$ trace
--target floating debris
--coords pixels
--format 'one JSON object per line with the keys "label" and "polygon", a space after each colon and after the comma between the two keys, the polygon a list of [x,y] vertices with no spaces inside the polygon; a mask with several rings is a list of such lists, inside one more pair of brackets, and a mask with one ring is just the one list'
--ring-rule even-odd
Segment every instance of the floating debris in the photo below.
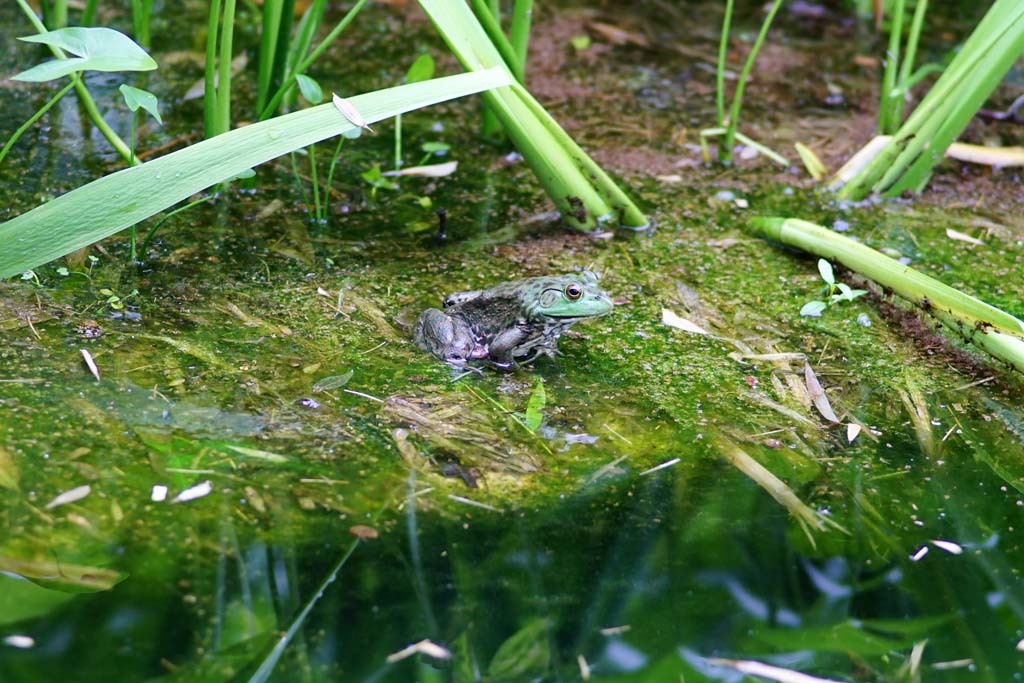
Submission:
{"label": "floating debris", "polygon": [[435,178],[445,177],[454,173],[457,169],[458,165],[458,161],[451,161],[442,163],[410,167],[398,170],[383,171],[382,176],[413,176]]}
{"label": "floating debris", "polygon": [[983,246],[984,242],[981,240],[972,236],[958,231],[951,228],[946,228],[946,236],[954,240],[966,242],[975,245]]}
{"label": "floating debris", "polygon": [[583,654],[577,654],[577,662],[579,667],[580,673],[582,680],[586,681],[590,679],[591,673],[590,667],[585,658]]}
{"label": "floating debris", "polygon": [[100,373],[97,366],[90,353],[87,349],[81,349],[80,352],[87,367],[98,383],[101,382]]}
{"label": "floating debris", "polygon": [[89,495],[92,488],[88,485],[82,485],[61,493],[45,505],[45,509],[51,509],[63,505],[79,501]]}
{"label": "floating debris", "polygon": [[446,660],[452,657],[451,652],[442,646],[438,645],[427,639],[424,639],[386,657],[387,663],[394,663],[403,660],[416,654],[422,654],[437,659]]}
{"label": "floating debris", "polygon": [[847,426],[847,438],[849,443],[852,443],[857,437],[860,433],[862,429],[861,425],[854,423],[849,423]]}
{"label": "floating debris", "polygon": [[208,480],[184,490],[179,493],[171,502],[176,503],[188,502],[209,495],[212,491],[212,483]]}
{"label": "floating debris", "polygon": [[708,331],[696,324],[678,315],[667,308],[663,308],[661,322],[665,325],[691,333],[706,335],[711,335]]}
{"label": "floating debris", "polygon": [[715,665],[733,668],[742,673],[765,678],[782,683],[842,683],[834,679],[827,679],[809,675],[793,670],[775,666],[752,660],[735,660],[716,658],[708,658],[708,662]]}
{"label": "floating debris", "polygon": [[806,387],[814,405],[822,416],[831,423],[839,423],[839,419],[832,408],[823,388],[809,364],[805,364],[804,370]]}
{"label": "floating debris", "polygon": [[936,547],[954,555],[961,555],[963,552],[963,547],[956,543],[943,540],[931,540],[930,543]]}
{"label": "floating debris", "polygon": [[644,476],[652,473],[672,466],[676,464],[681,461],[681,458],[677,457],[662,463],[656,466],[644,471],[639,474],[639,476]]}
{"label": "floating debris", "polygon": [[30,636],[19,634],[13,634],[5,637],[4,639],[4,643],[9,646],[21,649],[28,649],[34,647],[35,643],[34,639]]}
{"label": "floating debris", "polygon": [[505,512],[502,509],[480,502],[460,496],[449,493],[448,498],[454,501],[495,512],[500,513]]}
{"label": "floating debris", "polygon": [[619,625],[621,626],[607,627],[599,630],[600,634],[607,637],[616,635],[620,635],[631,630],[631,625]]}
{"label": "floating debris", "polygon": [[349,534],[361,540],[371,540],[379,538],[379,532],[376,528],[366,525],[358,524],[352,526],[348,529]]}
{"label": "floating debris", "polygon": [[166,498],[169,490],[167,486],[158,484],[153,486],[151,492],[151,501],[156,502],[163,502]]}

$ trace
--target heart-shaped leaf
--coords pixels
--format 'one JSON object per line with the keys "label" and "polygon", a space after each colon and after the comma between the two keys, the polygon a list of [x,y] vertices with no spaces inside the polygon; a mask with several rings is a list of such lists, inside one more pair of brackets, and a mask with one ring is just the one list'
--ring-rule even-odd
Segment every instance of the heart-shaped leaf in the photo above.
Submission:
{"label": "heart-shaped leaf", "polygon": [[65,51],[77,56],[45,62],[13,76],[13,80],[33,82],[42,82],[56,79],[76,71],[92,70],[99,71],[146,71],[156,69],[158,65],[144,50],[129,37],[113,29],[98,27],[70,27],[31,36],[19,37],[22,41],[45,44]]}
{"label": "heart-shaped leaf", "polygon": [[141,108],[150,114],[158,123],[162,125],[162,119],[159,112],[157,97],[151,92],[125,84],[121,84],[118,88],[122,94],[129,109],[134,112]]}

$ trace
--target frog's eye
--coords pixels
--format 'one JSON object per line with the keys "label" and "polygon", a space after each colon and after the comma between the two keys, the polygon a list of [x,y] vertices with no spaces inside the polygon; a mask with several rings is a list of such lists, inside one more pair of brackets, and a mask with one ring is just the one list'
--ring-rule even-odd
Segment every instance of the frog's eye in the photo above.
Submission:
{"label": "frog's eye", "polygon": [[583,289],[576,283],[565,286],[564,293],[567,298],[572,301],[578,301],[583,295]]}

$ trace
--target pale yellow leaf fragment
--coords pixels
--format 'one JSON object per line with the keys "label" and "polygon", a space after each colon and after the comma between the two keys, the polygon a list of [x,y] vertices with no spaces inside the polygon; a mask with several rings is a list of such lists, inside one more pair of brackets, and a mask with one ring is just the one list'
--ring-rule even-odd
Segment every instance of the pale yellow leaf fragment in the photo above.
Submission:
{"label": "pale yellow leaf fragment", "polygon": [[458,161],[451,161],[449,162],[404,168],[400,170],[385,171],[381,175],[388,176],[408,176],[429,177],[436,178],[445,177],[452,174],[457,170]]}
{"label": "pale yellow leaf fragment", "polygon": [[847,426],[847,438],[849,443],[852,443],[857,437],[863,428],[859,424],[853,423],[849,423]]}
{"label": "pale yellow leaf fragment", "polygon": [[99,370],[89,351],[86,349],[81,349],[80,352],[87,367],[98,383],[101,381]]}
{"label": "pale yellow leaf fragment", "polygon": [[389,663],[397,662],[417,654],[422,654],[431,657],[435,659],[446,660],[451,658],[451,652],[445,648],[429,640],[425,639],[420,641],[387,656],[386,661]]}
{"label": "pale yellow leaf fragment", "polygon": [[808,363],[805,367],[805,381],[808,392],[814,405],[822,416],[831,423],[838,423],[839,419],[832,408],[823,388]]}
{"label": "pale yellow leaf fragment", "polygon": [[349,122],[358,127],[372,133],[374,132],[367,123],[363,117],[352,103],[334,93],[332,99],[334,105],[338,110]]}
{"label": "pale yellow leaf fragment", "polygon": [[90,494],[92,488],[88,485],[82,485],[61,493],[48,503],[44,508],[51,509],[63,505],[75,502],[83,499]]}
{"label": "pale yellow leaf fragment", "polygon": [[781,683],[841,683],[833,679],[827,679],[809,675],[796,671],[751,660],[735,660],[715,658],[709,658],[709,662],[716,665],[731,667],[743,673],[764,678]]}
{"label": "pale yellow leaf fragment", "polygon": [[663,308],[661,322],[665,325],[691,333],[705,335],[709,335],[710,333],[698,325],[686,319],[681,317],[667,308]]}
{"label": "pale yellow leaf fragment", "polygon": [[946,236],[953,240],[961,241],[976,245],[984,245],[983,241],[970,235],[957,231],[951,228],[946,228]]}

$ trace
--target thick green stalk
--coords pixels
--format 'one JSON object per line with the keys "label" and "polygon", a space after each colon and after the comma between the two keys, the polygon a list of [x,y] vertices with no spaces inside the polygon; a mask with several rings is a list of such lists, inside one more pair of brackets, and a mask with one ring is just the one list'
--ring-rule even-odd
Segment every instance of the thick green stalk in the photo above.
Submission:
{"label": "thick green stalk", "polygon": [[865,276],[941,319],[948,326],[952,327],[968,340],[1017,368],[1024,370],[1024,322],[1006,312],[910,268],[867,246],[805,220],[773,218],[754,218],[750,225],[759,234],[826,259],[833,260]]}
{"label": "thick green stalk", "polygon": [[281,14],[283,7],[283,0],[264,0],[262,14],[261,39],[259,55],[256,112],[262,111],[266,103],[273,78],[273,70],[275,59],[275,53],[279,40],[279,32],[281,25]]}
{"label": "thick green stalk", "polygon": [[1018,57],[1024,37],[1024,4],[1013,0],[996,0],[955,58],[924,99],[886,146],[839,191],[840,198],[860,200],[873,191],[890,196],[897,195],[907,189],[917,189],[925,182],[931,170],[942,158],[947,147],[963,130]]}
{"label": "thick green stalk", "polygon": [[[591,229],[606,221],[618,218],[622,226],[640,228],[648,224],[646,217],[615,184],[572,140],[522,85],[517,82],[511,87],[497,88],[484,94],[485,103],[495,112],[505,129],[566,221],[577,229]],[[460,62],[469,70],[498,66],[511,74],[508,64],[491,41],[478,20],[462,0],[419,0],[422,6]]]}
{"label": "thick green stalk", "polygon": [[[123,158],[128,162],[131,157],[129,147],[105,121],[79,73],[75,72],[69,76],[81,104],[92,122],[118,153]],[[16,0],[23,11],[38,33],[46,33],[47,29],[25,0]],[[67,56],[61,49],[54,46],[48,47],[57,59],[63,59]],[[136,160],[136,164],[141,163]]]}
{"label": "thick green stalk", "polygon": [[532,18],[532,0],[516,0],[513,7],[513,13],[509,31],[509,41],[516,57],[521,75],[520,82],[525,83],[526,66]]}
{"label": "thick green stalk", "polygon": [[81,26],[91,26],[94,20],[98,0],[86,0],[85,6],[81,18]]}
{"label": "thick green stalk", "polygon": [[488,37],[518,82],[523,82],[522,66],[511,43],[502,31],[498,17],[493,13],[485,0],[470,0],[476,16]]}
{"label": "thick green stalk", "polygon": [[260,114],[260,120],[265,119],[272,115],[290,89],[295,86],[296,77],[301,74],[332,44],[369,0],[358,0],[339,22],[308,56],[303,59],[290,74]]}
{"label": "thick green stalk", "polygon": [[211,0],[209,9],[206,42],[206,49],[204,71],[204,129],[206,138],[211,138],[223,131],[217,129],[217,102],[216,69],[217,41],[221,0]]}
{"label": "thick green stalk", "polygon": [[761,48],[776,14],[781,6],[783,0],[774,0],[773,4],[761,27],[758,35],[744,64],[735,89],[726,132],[719,150],[719,160],[725,163],[731,163],[732,157],[732,149],[738,127],[745,85]]}
{"label": "thick green stalk", "polygon": [[716,72],[716,100],[717,124],[720,128],[725,126],[725,82],[726,60],[734,0],[726,0],[726,6],[721,31]]}

